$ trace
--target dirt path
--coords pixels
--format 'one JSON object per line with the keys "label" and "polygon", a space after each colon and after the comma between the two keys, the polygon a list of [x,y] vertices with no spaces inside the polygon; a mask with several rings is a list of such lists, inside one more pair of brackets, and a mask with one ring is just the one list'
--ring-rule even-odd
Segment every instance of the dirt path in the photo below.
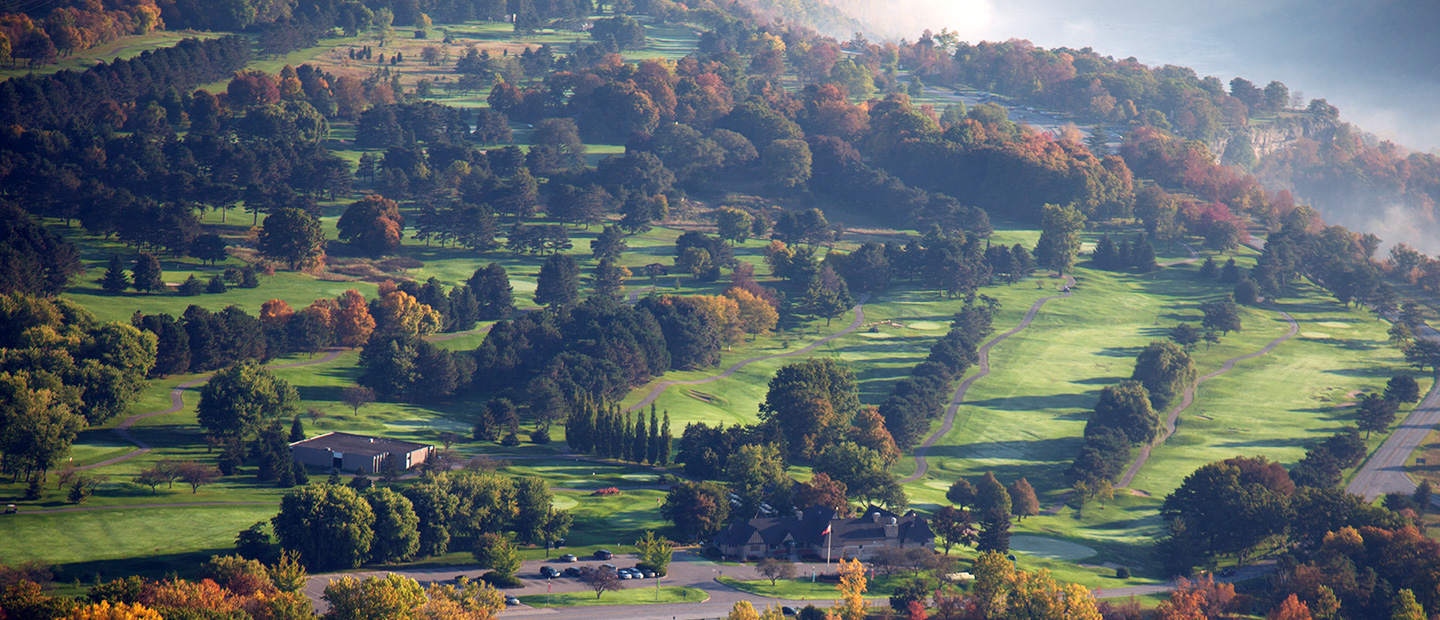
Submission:
{"label": "dirt path", "polygon": [[[183,396],[185,390],[207,382],[212,377],[211,373],[177,385],[170,393],[171,405],[168,409],[130,416],[118,424],[112,431],[122,439],[135,445],[137,450],[90,465],[74,468],[77,471],[84,471],[116,464],[142,455],[152,450],[150,445],[132,435],[129,430],[134,424],[146,418],[178,412],[184,407]],[[285,364],[266,366],[271,369],[283,369],[328,363],[338,358],[346,350],[337,348],[329,350],[325,356],[317,359]]]}
{"label": "dirt path", "polygon": [[[860,297],[857,304],[852,310],[854,318],[850,324],[840,331],[822,338],[804,348],[794,351],[749,358],[736,363],[721,373],[700,379],[690,380],[667,380],[658,384],[640,401],[625,410],[627,412],[635,411],[651,404],[668,388],[675,385],[698,385],[712,382],[729,377],[742,368],[750,364],[762,361],[806,354],[829,342],[855,331],[863,325],[865,317],[863,307],[869,296],[868,294]],[[632,295],[639,295],[637,290]]]}
{"label": "dirt path", "polygon": [[1193,403],[1199,385],[1210,379],[1230,371],[1239,362],[1267,354],[1280,344],[1290,339],[1298,333],[1298,324],[1287,312],[1276,310],[1289,324],[1289,329],[1286,334],[1272,341],[1257,351],[1226,360],[1219,369],[1199,378],[1187,388],[1181,401],[1169,411],[1166,420],[1166,430],[1157,440],[1142,448],[1139,456],[1126,471],[1120,480],[1116,488],[1126,488],[1148,460],[1154,447],[1162,443],[1174,433],[1179,415]]}
{"label": "dirt path", "polygon": [[989,352],[997,344],[1023,330],[1029,326],[1043,305],[1048,301],[1072,296],[1075,283],[1073,276],[1065,275],[1067,290],[1063,294],[1042,298],[1033,303],[1022,321],[1014,328],[984,343],[978,350],[979,372],[961,382],[944,414],[943,421],[939,429],[924,440],[915,452],[916,470],[912,475],[900,481],[902,483],[914,482],[928,473],[927,450],[952,429],[955,416],[969,388],[974,382],[990,373]]}

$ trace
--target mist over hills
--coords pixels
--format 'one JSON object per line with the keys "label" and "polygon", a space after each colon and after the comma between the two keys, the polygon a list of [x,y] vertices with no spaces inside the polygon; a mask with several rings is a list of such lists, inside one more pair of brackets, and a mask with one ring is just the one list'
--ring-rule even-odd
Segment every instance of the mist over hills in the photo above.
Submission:
{"label": "mist over hills", "polygon": [[857,25],[869,36],[914,39],[924,30],[950,29],[967,41],[1027,39],[1042,47],[1089,47],[1116,58],[1135,57],[1148,64],[1174,64],[1192,67],[1201,75],[1215,75],[1225,81],[1237,76],[1261,83],[1277,79],[1309,97],[1324,98],[1341,109],[1343,118],[1380,137],[1423,152],[1440,147],[1440,68],[1434,61],[1440,49],[1440,4],[1418,0],[1323,0],[1217,1],[1201,3],[1122,0],[898,0],[812,0],[838,9],[849,20],[818,10],[815,27],[846,40]]}

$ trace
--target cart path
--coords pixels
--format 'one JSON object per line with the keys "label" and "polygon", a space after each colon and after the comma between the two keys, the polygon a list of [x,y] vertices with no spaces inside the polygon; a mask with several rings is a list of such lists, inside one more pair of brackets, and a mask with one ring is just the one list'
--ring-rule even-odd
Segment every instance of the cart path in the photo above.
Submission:
{"label": "cart path", "polygon": [[[1425,396],[1355,474],[1346,489],[1349,493],[1363,496],[1368,502],[1385,493],[1413,493],[1417,484],[1405,474],[1405,463],[1440,421],[1440,381],[1436,382]],[[1440,340],[1440,333],[1424,324],[1415,329],[1418,337],[1433,340]]]}
{"label": "cart path", "polygon": [[[167,409],[130,416],[119,423],[112,431],[122,439],[136,446],[137,450],[93,464],[74,468],[75,471],[86,471],[119,463],[145,454],[152,450],[152,447],[129,432],[130,428],[139,421],[151,417],[178,412],[184,407],[183,396],[185,390],[202,384],[208,381],[214,373],[209,373],[178,385],[170,392],[171,406]],[[329,350],[325,356],[316,359],[277,365],[268,365],[268,369],[282,369],[322,364],[335,361],[346,349],[333,348]]]}
{"label": "cart path", "polygon": [[1276,309],[1289,325],[1287,333],[1270,342],[1260,349],[1251,353],[1226,360],[1219,369],[1200,377],[1185,390],[1182,401],[1172,408],[1167,415],[1165,432],[1158,438],[1142,448],[1140,454],[1120,479],[1117,488],[1127,488],[1151,455],[1153,448],[1168,439],[1175,432],[1178,416],[1193,403],[1198,386],[1208,380],[1232,370],[1238,362],[1258,357],[1269,353],[1279,345],[1295,336],[1298,332],[1298,324],[1289,313]]}
{"label": "cart path", "polygon": [[900,483],[911,483],[926,475],[928,471],[926,456],[929,448],[951,431],[955,417],[968,389],[974,382],[990,373],[989,352],[995,345],[1025,329],[1030,325],[1043,305],[1048,301],[1072,296],[1076,282],[1072,275],[1064,275],[1067,289],[1063,294],[1041,298],[1032,304],[1024,318],[1016,327],[984,343],[978,350],[978,372],[961,382],[945,412],[941,426],[921,443],[915,452],[916,470],[913,474],[901,480]]}
{"label": "cart path", "polygon": [[820,339],[801,349],[793,351],[749,358],[736,363],[721,373],[700,379],[688,380],[671,380],[663,381],[652,388],[642,400],[624,410],[630,412],[640,409],[651,404],[672,385],[698,385],[712,382],[729,377],[742,368],[756,362],[807,354],[825,344],[855,331],[863,325],[865,317],[863,306],[870,296],[866,294],[861,296],[852,310],[854,317],[851,323],[843,329]]}

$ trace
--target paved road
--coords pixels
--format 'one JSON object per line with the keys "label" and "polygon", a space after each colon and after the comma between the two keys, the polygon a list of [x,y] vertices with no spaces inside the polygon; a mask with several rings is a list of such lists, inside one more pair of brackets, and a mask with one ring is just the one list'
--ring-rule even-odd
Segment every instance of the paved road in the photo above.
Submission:
{"label": "paved road", "polygon": [[1215,377],[1230,371],[1239,362],[1267,354],[1280,344],[1290,339],[1298,333],[1298,324],[1288,313],[1276,310],[1288,322],[1289,328],[1286,334],[1270,342],[1260,349],[1251,353],[1226,360],[1220,369],[1200,377],[1186,389],[1181,402],[1171,409],[1167,416],[1165,432],[1150,444],[1143,447],[1138,457],[1126,471],[1119,481],[1118,488],[1126,488],[1148,460],[1154,447],[1161,444],[1175,432],[1179,415],[1193,403],[1196,391],[1201,384]]}
{"label": "paved road", "polygon": [[[738,362],[719,374],[695,380],[666,380],[655,385],[643,399],[624,410],[628,412],[635,411],[651,404],[668,388],[675,385],[698,385],[712,382],[729,377],[745,366],[761,361],[807,354],[827,343],[857,330],[864,324],[865,316],[863,306],[870,295],[861,295],[858,303],[852,310],[854,317],[851,323],[840,331],[822,338],[804,348],[794,351],[750,358]],[[632,292],[632,298],[638,295],[639,291]]]}
{"label": "paved road", "polygon": [[[1369,502],[1386,493],[1412,493],[1417,486],[1404,472],[1405,462],[1440,421],[1440,389],[1433,385],[1431,390],[1357,472],[1346,489],[1349,493],[1363,496]],[[1427,325],[1422,325],[1417,332],[1417,336],[1433,340],[1440,340],[1440,333]]]}
{"label": "paved road", "polygon": [[[801,606],[807,604],[828,607],[832,598],[822,598],[810,601],[780,600],[742,592],[716,581],[718,577],[727,576],[743,580],[762,579],[753,565],[720,565],[688,551],[676,551],[667,577],[658,580],[660,587],[685,586],[704,591],[707,598],[693,602],[644,605],[590,606],[571,608],[535,608],[524,605],[513,607],[502,613],[506,617],[580,617],[598,620],[621,620],[644,619],[652,620],[717,618],[726,616],[734,602],[747,599],[759,607],[763,604]],[[417,580],[423,585],[433,582],[450,582],[462,575],[475,579],[486,570],[477,565],[318,575],[311,577],[303,591],[316,605],[318,612],[323,613],[329,607],[321,597],[325,587],[331,580],[346,576],[362,578],[393,573]],[[520,572],[525,587],[505,590],[506,594],[518,596],[547,593],[547,581],[538,577],[539,566],[548,565],[561,569],[570,566],[597,566],[607,562],[587,559],[576,563],[565,563],[553,559],[524,562]],[[561,577],[548,583],[556,593],[590,590],[576,579]],[[638,561],[633,554],[618,554],[608,562],[620,567],[632,566]],[[797,566],[797,575],[809,574],[813,571],[825,572],[824,563],[802,563]],[[628,589],[655,588],[657,580],[645,579],[624,581]],[[629,542],[616,542],[615,549],[628,546]]]}
{"label": "paved road", "polygon": [[1065,275],[1066,290],[1063,294],[1042,298],[1033,303],[1022,321],[1014,328],[998,336],[983,344],[978,351],[979,371],[962,382],[957,389],[946,410],[940,428],[924,440],[915,452],[916,470],[912,475],[902,480],[901,483],[909,483],[918,480],[928,472],[928,463],[925,457],[929,449],[952,429],[955,416],[963,402],[966,392],[974,382],[990,373],[989,352],[995,345],[1028,327],[1044,304],[1051,300],[1069,297],[1073,294],[1074,278],[1069,275]]}

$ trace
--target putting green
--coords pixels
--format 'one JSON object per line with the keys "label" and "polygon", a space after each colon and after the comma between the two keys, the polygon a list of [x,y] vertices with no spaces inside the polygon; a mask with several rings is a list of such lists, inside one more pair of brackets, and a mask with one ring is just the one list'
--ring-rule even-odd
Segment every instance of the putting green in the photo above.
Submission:
{"label": "putting green", "polygon": [[1349,329],[1353,327],[1346,323],[1335,321],[1327,321],[1318,323],[1318,325],[1325,327],[1339,329]]}
{"label": "putting green", "polygon": [[924,483],[925,486],[930,488],[947,491],[951,485],[943,481],[937,480],[931,480]]}
{"label": "putting green", "polygon": [[1315,339],[1328,339],[1331,337],[1329,334],[1321,332],[1301,332],[1301,336],[1306,338]]}
{"label": "putting green", "polygon": [[644,482],[651,482],[655,481],[657,477],[655,475],[647,474],[625,474],[619,477],[626,480]]}
{"label": "putting green", "polygon": [[919,330],[939,330],[945,327],[943,324],[935,322],[925,321],[916,321],[905,324],[907,328]]}
{"label": "putting green", "polygon": [[1056,560],[1075,560],[1090,557],[1097,553],[1093,548],[1079,544],[1051,538],[1026,535],[1016,535],[1011,538],[1010,546],[1012,550],[1038,557]]}
{"label": "putting green", "polygon": [[579,505],[578,500],[572,497],[560,495],[556,495],[552,501],[552,507],[557,510],[567,510],[575,507]]}

